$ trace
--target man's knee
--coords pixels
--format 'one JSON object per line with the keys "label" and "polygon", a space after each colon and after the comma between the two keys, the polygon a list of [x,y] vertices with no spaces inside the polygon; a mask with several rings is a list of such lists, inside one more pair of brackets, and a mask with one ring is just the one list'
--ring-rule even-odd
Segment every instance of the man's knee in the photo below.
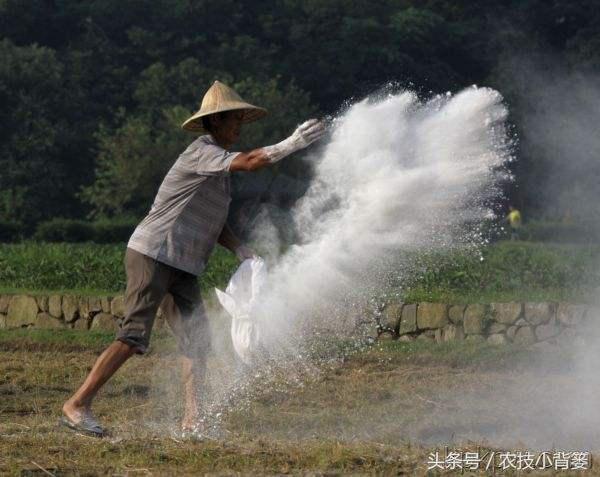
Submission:
{"label": "man's knee", "polygon": [[133,338],[127,337],[116,337],[115,343],[119,344],[124,353],[131,355],[136,354],[144,355],[147,351],[147,345]]}

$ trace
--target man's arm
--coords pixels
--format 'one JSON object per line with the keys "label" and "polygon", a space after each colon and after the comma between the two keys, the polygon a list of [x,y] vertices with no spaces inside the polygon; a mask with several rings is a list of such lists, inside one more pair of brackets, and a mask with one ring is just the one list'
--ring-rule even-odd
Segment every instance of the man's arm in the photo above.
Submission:
{"label": "man's arm", "polygon": [[229,226],[225,224],[218,239],[218,243],[232,252],[242,261],[246,259],[252,258],[257,255],[248,247],[242,244],[242,243],[234,234]]}
{"label": "man's arm", "polygon": [[240,171],[253,171],[264,167],[272,163],[262,147],[261,149],[256,149],[249,152],[243,152],[238,154],[231,163],[229,170],[233,172]]}
{"label": "man's arm", "polygon": [[304,123],[297,128],[291,136],[277,144],[239,154],[233,159],[229,169],[231,171],[251,171],[256,170],[278,161],[290,154],[306,147],[323,136],[326,131],[326,126],[315,118]]}
{"label": "man's arm", "polygon": [[218,243],[232,252],[236,254],[236,249],[241,246],[241,242],[233,233],[229,226],[225,224],[218,239]]}

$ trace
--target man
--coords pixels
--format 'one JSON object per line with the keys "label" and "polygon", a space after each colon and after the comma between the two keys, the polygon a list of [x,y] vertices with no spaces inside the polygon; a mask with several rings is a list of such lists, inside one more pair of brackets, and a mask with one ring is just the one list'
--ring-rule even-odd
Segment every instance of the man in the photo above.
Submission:
{"label": "man", "polygon": [[230,199],[230,171],[253,171],[272,164],[319,139],[325,132],[324,124],[314,119],[301,124],[292,135],[280,143],[248,152],[229,152],[229,148],[239,140],[242,124],[260,119],[267,114],[266,110],[247,103],[232,89],[216,81],[204,96],[200,109],[181,125],[186,130],[209,133],[199,137],[181,154],[163,180],[149,214],[137,227],[130,239],[125,258],[127,285],[125,297],[125,316],[115,340],[99,357],[81,387],[63,405],[61,423],[73,430],[100,437],[106,432],[92,415],[91,404],[99,389],[133,354],[144,354],[147,349],[154,319],[161,302],[168,322],[176,337],[182,357],[185,403],[182,430],[193,430],[198,420],[197,390],[204,377],[209,339],[207,324],[196,277],[202,272],[215,245],[219,243],[236,254],[241,261],[255,254],[237,239],[226,223]]}
{"label": "man", "polygon": [[510,229],[511,233],[511,241],[518,240],[520,239],[519,233],[522,223],[521,212],[511,205],[509,207],[509,212],[506,219],[509,224]]}

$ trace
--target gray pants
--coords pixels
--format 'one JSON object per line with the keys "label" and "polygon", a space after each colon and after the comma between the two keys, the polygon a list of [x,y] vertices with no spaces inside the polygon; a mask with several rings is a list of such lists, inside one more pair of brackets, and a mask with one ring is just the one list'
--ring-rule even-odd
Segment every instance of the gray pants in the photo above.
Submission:
{"label": "gray pants", "polygon": [[160,306],[176,338],[180,352],[187,357],[194,359],[205,356],[210,346],[210,332],[200,293],[197,277],[189,273],[167,265],[127,247],[125,258],[125,265],[127,277],[127,285],[125,299],[125,316],[115,339],[136,347],[137,354],[144,354],[148,347],[152,328],[159,306]]}

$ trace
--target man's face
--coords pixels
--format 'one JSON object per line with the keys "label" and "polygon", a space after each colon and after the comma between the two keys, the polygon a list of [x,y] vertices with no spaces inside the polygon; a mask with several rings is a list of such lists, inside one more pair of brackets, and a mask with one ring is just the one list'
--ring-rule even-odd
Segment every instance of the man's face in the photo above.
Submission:
{"label": "man's face", "polygon": [[232,145],[238,142],[240,137],[242,124],[244,116],[243,111],[229,111],[224,113],[221,117],[216,117],[214,123],[215,129],[214,133],[220,140],[222,142],[228,145]]}

